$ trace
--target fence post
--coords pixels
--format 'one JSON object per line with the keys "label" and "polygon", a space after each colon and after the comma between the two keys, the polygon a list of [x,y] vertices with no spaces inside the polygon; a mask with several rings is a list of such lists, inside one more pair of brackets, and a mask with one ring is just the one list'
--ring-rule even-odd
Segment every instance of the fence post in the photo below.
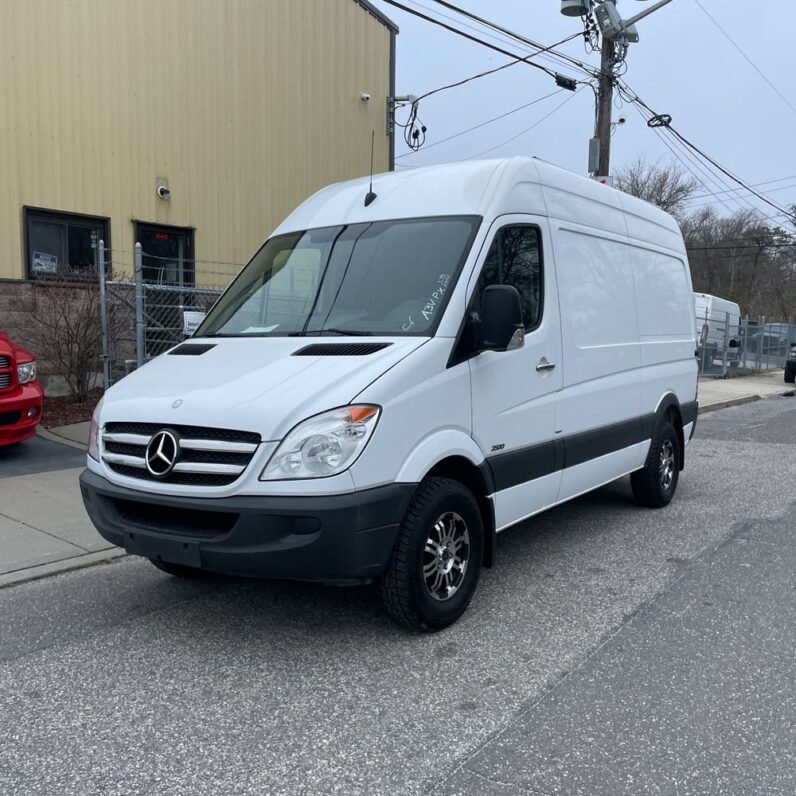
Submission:
{"label": "fence post", "polygon": [[701,372],[704,376],[706,365],[707,336],[705,329],[708,324],[708,311],[706,306],[705,312],[705,316],[700,334],[701,346]]}
{"label": "fence post", "polygon": [[110,338],[108,318],[108,310],[106,288],[106,264],[104,239],[98,241],[98,271],[100,302],[101,326],[101,354],[103,381],[103,389],[107,390],[111,385],[111,374],[109,350],[110,346]]}
{"label": "fence post", "polygon": [[745,369],[748,367],[748,347],[750,334],[749,320],[749,316],[748,312],[746,318],[741,320],[739,327],[739,344],[742,344],[742,348],[740,354],[741,361],[738,364]]}
{"label": "fence post", "polygon": [[728,366],[728,356],[730,335],[729,334],[730,328],[730,313],[726,312],[725,315],[725,324],[722,363],[722,378],[726,378]]}
{"label": "fence post", "polygon": [[143,268],[142,259],[142,247],[140,242],[136,242],[134,251],[135,291],[136,339],[136,357],[137,367],[141,367],[145,362],[145,333],[144,300]]}

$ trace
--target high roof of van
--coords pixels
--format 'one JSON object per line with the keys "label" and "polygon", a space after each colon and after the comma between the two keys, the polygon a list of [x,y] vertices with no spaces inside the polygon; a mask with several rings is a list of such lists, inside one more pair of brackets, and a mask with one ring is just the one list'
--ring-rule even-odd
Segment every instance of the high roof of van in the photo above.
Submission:
{"label": "high roof of van", "polygon": [[278,227],[275,234],[336,225],[402,218],[477,215],[489,220],[511,213],[528,213],[624,236],[679,252],[685,251],[678,223],[668,214],[653,205],[624,193],[535,158],[514,157],[510,158],[452,163],[374,175],[372,188],[378,197],[366,208],[364,201],[370,185],[367,177],[333,185],[323,189],[304,202]]}

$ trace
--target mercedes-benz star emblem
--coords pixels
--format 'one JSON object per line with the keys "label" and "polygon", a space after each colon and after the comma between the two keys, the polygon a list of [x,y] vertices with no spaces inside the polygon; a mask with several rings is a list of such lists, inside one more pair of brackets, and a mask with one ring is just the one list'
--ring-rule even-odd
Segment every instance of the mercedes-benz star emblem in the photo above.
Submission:
{"label": "mercedes-benz star emblem", "polygon": [[179,446],[176,436],[167,430],[161,430],[152,437],[147,445],[145,459],[146,467],[149,473],[158,478],[164,478],[174,469],[179,453]]}

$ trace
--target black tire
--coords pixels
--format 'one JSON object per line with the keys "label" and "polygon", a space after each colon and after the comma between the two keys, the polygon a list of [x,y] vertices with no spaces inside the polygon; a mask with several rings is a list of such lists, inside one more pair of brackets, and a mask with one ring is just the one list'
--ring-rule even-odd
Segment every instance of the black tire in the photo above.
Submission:
{"label": "black tire", "polygon": [[675,494],[679,479],[680,463],[680,439],[672,423],[668,419],[661,422],[655,431],[644,468],[631,474],[631,484],[634,497],[639,505],[652,508],[661,508],[667,505]]}
{"label": "black tire", "polygon": [[787,369],[785,370],[784,381],[787,383],[796,383],[796,370],[791,370]]}
{"label": "black tire", "polygon": [[466,487],[452,479],[433,477],[425,480],[419,485],[402,523],[388,567],[380,582],[382,602],[388,615],[400,626],[416,631],[433,632],[450,626],[463,614],[476,590],[483,556],[483,523],[477,500]]}
{"label": "black tire", "polygon": [[158,569],[172,576],[187,579],[196,579],[205,577],[209,574],[204,570],[196,568],[164,561],[160,559],[150,558],[149,561]]}

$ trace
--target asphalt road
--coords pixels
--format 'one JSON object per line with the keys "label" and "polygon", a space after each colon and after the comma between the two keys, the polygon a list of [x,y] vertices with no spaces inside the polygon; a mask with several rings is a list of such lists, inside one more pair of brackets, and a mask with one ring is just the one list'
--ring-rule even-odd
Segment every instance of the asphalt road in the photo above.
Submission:
{"label": "asphalt road", "polygon": [[676,499],[665,511],[642,510],[631,505],[628,483],[620,482],[536,518],[499,538],[497,567],[487,572],[463,621],[439,635],[413,636],[396,629],[383,618],[372,590],[218,579],[179,583],[135,558],[0,591],[0,794],[479,794],[793,794],[796,790],[796,609],[796,493],[796,399],[782,398],[709,414],[701,418]]}
{"label": "asphalt road", "polygon": [[85,464],[85,452],[75,448],[50,441],[37,436],[13,446],[0,446],[0,478],[27,475],[82,466]]}

